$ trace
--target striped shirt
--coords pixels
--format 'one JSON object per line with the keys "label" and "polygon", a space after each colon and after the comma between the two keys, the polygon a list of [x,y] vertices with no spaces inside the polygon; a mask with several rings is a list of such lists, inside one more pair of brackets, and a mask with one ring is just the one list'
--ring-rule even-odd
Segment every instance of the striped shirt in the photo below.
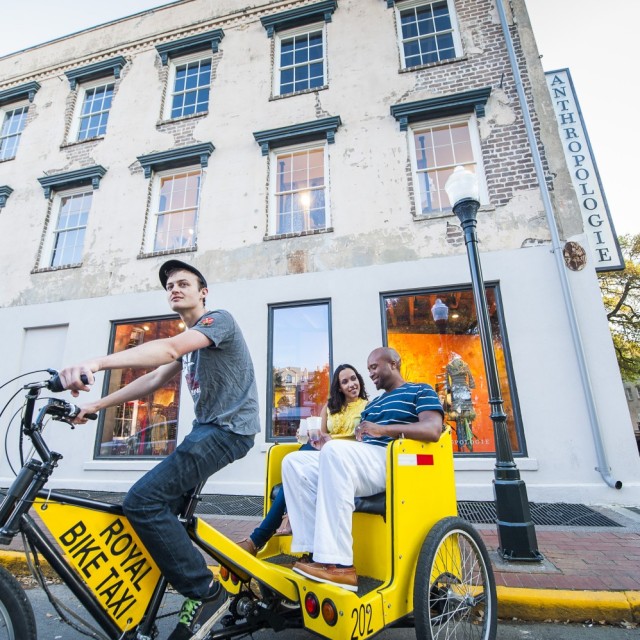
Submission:
{"label": "striped shirt", "polygon": [[[445,416],[437,394],[429,384],[406,382],[398,388],[374,398],[365,408],[361,415],[361,422],[368,421],[382,425],[399,425],[415,423],[419,420],[418,414],[425,411],[436,411]],[[388,436],[382,436],[376,437],[364,435],[362,441],[379,446],[386,446],[395,438]]]}

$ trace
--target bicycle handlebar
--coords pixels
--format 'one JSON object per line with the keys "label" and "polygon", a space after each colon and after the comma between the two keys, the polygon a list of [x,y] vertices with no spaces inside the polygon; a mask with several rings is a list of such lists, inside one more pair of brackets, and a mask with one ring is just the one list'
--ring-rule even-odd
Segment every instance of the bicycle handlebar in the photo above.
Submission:
{"label": "bicycle handlebar", "polygon": [[[58,372],[54,374],[50,380],[46,383],[46,387],[52,392],[57,393],[64,391],[65,389],[60,380]],[[86,385],[88,384],[88,377],[83,373],[80,377],[81,382]]]}

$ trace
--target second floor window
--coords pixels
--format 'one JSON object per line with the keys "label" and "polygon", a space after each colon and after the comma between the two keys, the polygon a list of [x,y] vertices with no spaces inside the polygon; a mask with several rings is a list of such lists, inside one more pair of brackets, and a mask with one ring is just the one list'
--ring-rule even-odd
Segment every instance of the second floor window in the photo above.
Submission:
{"label": "second floor window", "polygon": [[[457,164],[479,175],[482,190],[484,174],[482,168],[479,140],[475,120],[469,117],[462,119],[455,119],[414,126],[412,130],[413,136],[413,145],[412,154],[415,164],[415,175],[421,202],[415,204],[419,215],[425,215],[449,211],[451,206],[444,188],[447,180]],[[481,191],[481,201],[486,204],[487,198]]]}
{"label": "second floor window", "polygon": [[54,206],[57,202],[57,220],[53,230],[51,255],[49,267],[59,267],[81,263],[82,258],[86,228],[93,195],[91,190],[74,193],[62,194],[57,197]]}
{"label": "second floor window", "polygon": [[325,85],[324,40],[324,27],[317,27],[311,30],[307,29],[281,34],[277,41],[278,50],[275,58],[280,62],[277,66],[277,94],[282,95],[317,88]]}
{"label": "second floor window", "polygon": [[8,160],[15,157],[22,132],[25,128],[28,106],[20,106],[11,109],[5,110],[0,133],[0,160]]}
{"label": "second floor window", "polygon": [[156,222],[151,251],[155,252],[179,249],[185,249],[194,247],[196,242],[196,227],[198,214],[201,178],[200,168],[178,172],[158,174],[154,186],[157,192],[157,196],[154,200],[156,208]]}
{"label": "second floor window", "polygon": [[400,36],[402,57],[406,68],[434,63],[457,57],[460,53],[460,47],[455,29],[455,18],[449,0],[437,0],[430,2],[418,1],[398,3]]}
{"label": "second floor window", "polygon": [[169,112],[166,116],[173,119],[208,111],[210,93],[212,62],[211,58],[181,59],[172,63],[170,79],[171,95]]}
{"label": "second floor window", "polygon": [[78,129],[77,140],[80,141],[105,135],[110,111],[112,103],[114,87],[114,83],[108,83],[84,88],[83,93],[81,110],[78,117]]}
{"label": "second floor window", "polygon": [[324,229],[328,226],[327,203],[327,187],[325,161],[325,145],[280,151],[275,154],[274,211],[271,233],[276,235]]}

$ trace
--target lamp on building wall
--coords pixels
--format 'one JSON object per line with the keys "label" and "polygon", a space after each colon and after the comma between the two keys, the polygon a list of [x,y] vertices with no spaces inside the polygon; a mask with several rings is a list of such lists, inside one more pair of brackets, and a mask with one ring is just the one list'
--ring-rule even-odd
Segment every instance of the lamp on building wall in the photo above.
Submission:
{"label": "lamp on building wall", "polygon": [[478,181],[474,173],[457,166],[445,185],[445,189],[454,212],[460,221],[464,233],[486,375],[496,451],[496,461],[494,469],[494,487],[499,543],[498,553],[506,560],[519,561],[541,561],[543,557],[538,550],[535,529],[531,518],[525,483],[521,478],[514,460],[508,433],[496,362],[485,288],[481,268],[476,228],[478,210],[480,206]]}

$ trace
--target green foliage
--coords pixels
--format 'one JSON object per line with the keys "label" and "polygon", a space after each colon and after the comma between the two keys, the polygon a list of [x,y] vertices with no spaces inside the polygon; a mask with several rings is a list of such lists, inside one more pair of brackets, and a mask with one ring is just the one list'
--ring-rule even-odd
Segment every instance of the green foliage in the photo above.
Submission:
{"label": "green foliage", "polygon": [[622,378],[627,381],[640,379],[640,234],[619,236],[619,241],[625,261],[625,269],[620,271],[600,273],[598,277]]}

